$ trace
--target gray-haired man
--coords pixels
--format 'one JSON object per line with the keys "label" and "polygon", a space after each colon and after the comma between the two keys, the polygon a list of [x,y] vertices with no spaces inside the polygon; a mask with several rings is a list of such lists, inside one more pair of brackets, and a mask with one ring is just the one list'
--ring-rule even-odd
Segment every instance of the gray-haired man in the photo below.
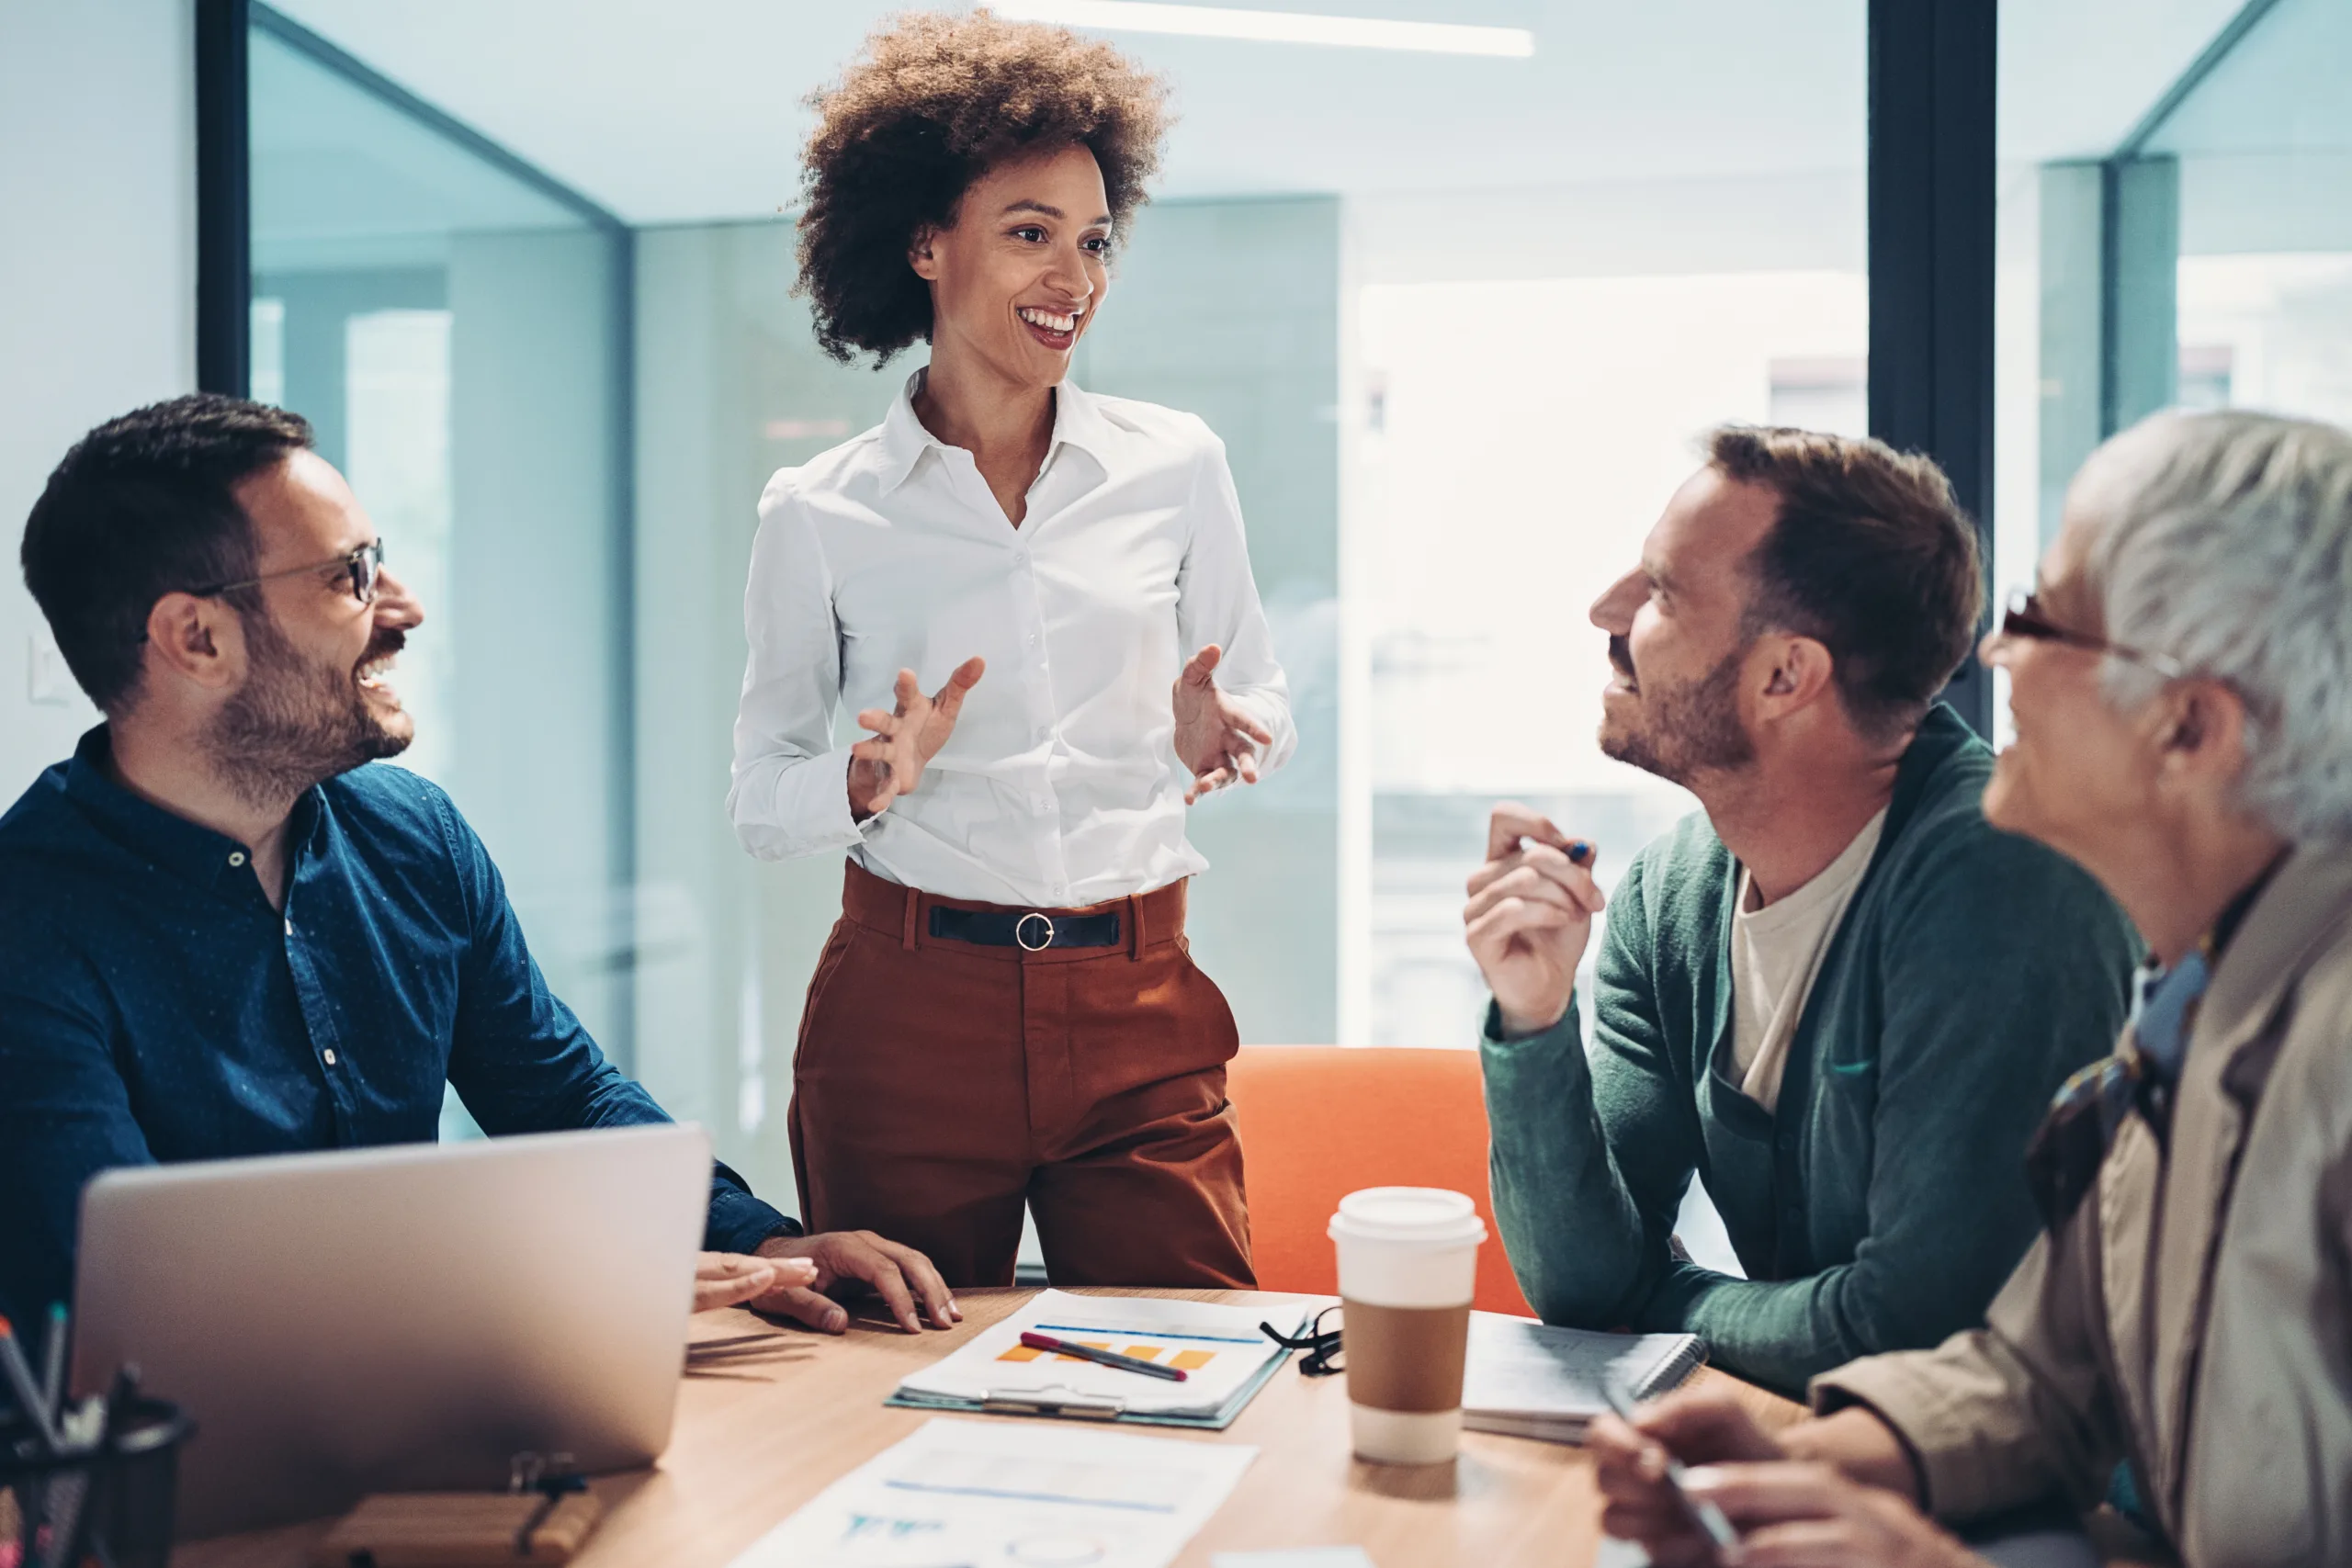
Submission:
{"label": "gray-haired man", "polygon": [[1950,1565],[1980,1561],[1920,1514],[1967,1522],[2057,1493],[2091,1504],[2123,1462],[2148,1513],[2189,1568],[2351,1562],[2352,1558],[2352,434],[2308,422],[2229,413],[2158,417],[2102,446],[2077,478],[2035,592],[2014,605],[1984,653],[2009,671],[2018,737],[1984,796],[1990,818],[2074,857],[2114,895],[2148,939],[2143,1003],[2115,1057],[2075,1077],[2060,1095],[2033,1148],[2033,1184],[2049,1228],[1992,1306],[1989,1324],[1928,1350],[1862,1359],[1813,1382],[1817,1420],[1767,1438],[1731,1404],[1699,1396],[1661,1404],[1634,1429],[1605,1420],[1593,1432],[1611,1533],[1644,1540],[1660,1562],[1703,1560],[1658,1475],[1659,1446],[1710,1465],[1705,1488],[1739,1522],[1752,1560]]}

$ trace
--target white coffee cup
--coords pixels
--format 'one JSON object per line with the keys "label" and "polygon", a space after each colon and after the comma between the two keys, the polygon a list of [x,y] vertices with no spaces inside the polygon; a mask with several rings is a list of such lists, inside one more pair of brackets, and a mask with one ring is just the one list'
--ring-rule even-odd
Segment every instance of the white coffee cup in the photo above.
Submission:
{"label": "white coffee cup", "polygon": [[1442,1464],[1456,1454],[1461,1429],[1461,1393],[1470,1306],[1475,1294],[1477,1248],[1487,1234],[1470,1196],[1441,1189],[1391,1187],[1363,1190],[1342,1199],[1328,1232],[1336,1244],[1340,1288],[1344,1308],[1342,1364],[1347,1374],[1353,1450],[1363,1460],[1393,1464]]}

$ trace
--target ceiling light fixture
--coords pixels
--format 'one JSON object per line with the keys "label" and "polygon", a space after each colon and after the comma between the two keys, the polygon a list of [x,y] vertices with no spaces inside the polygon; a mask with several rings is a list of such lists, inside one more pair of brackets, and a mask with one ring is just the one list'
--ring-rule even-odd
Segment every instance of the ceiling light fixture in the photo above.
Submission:
{"label": "ceiling light fixture", "polygon": [[1146,0],[993,0],[991,9],[1009,18],[1099,29],[1524,59],[1534,54],[1534,37],[1529,29],[1149,2]]}

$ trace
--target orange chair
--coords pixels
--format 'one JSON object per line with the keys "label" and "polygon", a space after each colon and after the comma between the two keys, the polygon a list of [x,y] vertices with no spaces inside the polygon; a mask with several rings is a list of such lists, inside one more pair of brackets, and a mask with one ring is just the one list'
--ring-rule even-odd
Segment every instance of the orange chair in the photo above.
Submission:
{"label": "orange chair", "polygon": [[1471,1195],[1490,1233],[1479,1253],[1476,1305],[1482,1310],[1532,1316],[1509,1265],[1493,1217],[1487,1181],[1487,1134],[1477,1054],[1472,1050],[1257,1046],[1244,1048],[1228,1066],[1228,1089],[1244,1151],[1254,1267],[1261,1290],[1336,1295],[1336,1257],[1326,1228],[1340,1197],[1362,1188],[1394,1185],[1442,1187]]}

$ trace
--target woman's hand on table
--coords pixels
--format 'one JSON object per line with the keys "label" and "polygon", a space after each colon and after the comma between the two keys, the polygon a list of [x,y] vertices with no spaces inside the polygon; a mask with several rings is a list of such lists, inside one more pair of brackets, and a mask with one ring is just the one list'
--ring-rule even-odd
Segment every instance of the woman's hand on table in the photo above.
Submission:
{"label": "woman's hand on table", "polygon": [[927,765],[951,737],[966,695],[980,681],[985,660],[974,656],[957,667],[936,694],[923,695],[914,671],[901,669],[896,680],[894,713],[870,708],[858,714],[857,724],[873,733],[853,746],[848,771],[848,796],[854,820],[862,822],[885,810],[898,796],[914,792]]}
{"label": "woman's hand on table", "polygon": [[1257,749],[1272,744],[1272,732],[1241,704],[1216,686],[1213,675],[1223,656],[1221,647],[1213,643],[1200,649],[1188,663],[1172,688],[1175,750],[1194,778],[1184,797],[1188,805],[1235,781],[1254,784],[1259,775]]}

